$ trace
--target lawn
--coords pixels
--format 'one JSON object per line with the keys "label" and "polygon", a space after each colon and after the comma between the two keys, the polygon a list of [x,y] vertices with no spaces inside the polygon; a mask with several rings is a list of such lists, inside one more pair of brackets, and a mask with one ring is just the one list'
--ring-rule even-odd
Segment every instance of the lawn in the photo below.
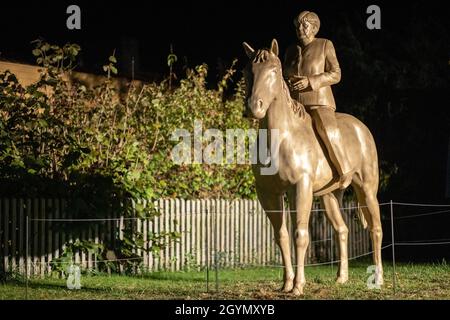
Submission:
{"label": "lawn", "polygon": [[[350,278],[348,283],[343,285],[334,284],[334,276],[337,267],[323,266],[306,267],[307,283],[304,296],[298,297],[277,291],[281,286],[282,270],[278,268],[255,268],[219,270],[218,275],[218,291],[216,291],[215,275],[214,270],[210,271],[209,291],[207,291],[206,272],[155,272],[136,276],[104,275],[82,275],[81,282],[82,288],[78,290],[68,290],[64,279],[47,278],[43,279],[30,279],[28,290],[28,299],[161,299],[450,299],[450,265],[444,263],[438,264],[403,264],[397,265],[397,290],[395,296],[393,291],[392,270],[391,266],[385,265],[385,284],[380,290],[374,289],[368,289],[366,282],[370,274],[365,273],[368,263],[350,263]],[[26,299],[26,288],[22,280],[12,280],[0,285],[0,299]]]}

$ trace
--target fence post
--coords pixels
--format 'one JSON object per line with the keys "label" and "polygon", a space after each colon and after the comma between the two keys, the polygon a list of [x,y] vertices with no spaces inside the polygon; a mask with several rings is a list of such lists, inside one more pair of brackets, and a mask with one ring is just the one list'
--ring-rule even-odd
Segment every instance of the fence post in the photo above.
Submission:
{"label": "fence post", "polygon": [[28,290],[29,272],[29,219],[28,212],[27,210],[26,221],[26,250],[25,248],[26,254],[26,266],[25,264],[26,270],[26,300],[28,300]]}
{"label": "fence post", "polygon": [[218,241],[218,228],[217,209],[217,205],[219,205],[221,203],[216,200],[215,215],[215,233],[214,231],[215,239],[215,276],[216,288],[216,292],[220,291],[219,290],[219,286],[218,279],[219,279],[218,274],[218,257],[217,253]]}
{"label": "fence post", "polygon": [[5,272],[12,271],[10,270],[9,251],[9,233],[10,229],[9,216],[9,209],[10,211],[9,204],[9,199],[5,198],[4,201],[3,213],[4,215],[4,259],[3,257],[4,268]]}
{"label": "fence post", "polygon": [[206,234],[206,247],[205,245],[206,253],[206,290],[208,294],[209,292],[209,267],[210,261],[209,242],[208,244],[209,236],[209,226],[208,222],[209,212],[210,214],[209,206],[207,206],[206,209],[206,219],[207,223]]}
{"label": "fence post", "polygon": [[394,231],[393,212],[393,202],[394,201],[390,200],[390,207],[391,223],[391,227],[392,247],[392,252],[393,272],[393,286],[394,296],[396,293],[396,272],[395,253],[395,244]]}
{"label": "fence post", "polygon": [[328,221],[329,225],[330,233],[330,253],[331,269],[332,275],[334,272],[334,247],[333,235],[334,237],[332,225],[331,221]]}

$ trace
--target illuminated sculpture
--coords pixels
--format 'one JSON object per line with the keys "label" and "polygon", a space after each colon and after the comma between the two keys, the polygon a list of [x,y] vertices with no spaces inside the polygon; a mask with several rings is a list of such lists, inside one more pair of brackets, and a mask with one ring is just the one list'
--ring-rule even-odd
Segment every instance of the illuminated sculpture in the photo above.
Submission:
{"label": "illuminated sculpture", "polygon": [[[260,121],[260,128],[268,129],[272,145],[276,141],[276,151],[270,155],[272,163],[276,163],[278,171],[274,174],[262,174],[261,170],[267,164],[253,164],[258,198],[272,224],[276,241],[281,250],[284,267],[284,280],[283,291],[302,295],[305,282],[304,266],[309,238],[308,224],[314,196],[320,196],[327,216],[338,236],[340,260],[337,278],[337,283],[345,283],[348,279],[348,260],[347,249],[348,231],[339,208],[344,190],[350,183],[355,190],[360,207],[359,217],[364,226],[368,224],[373,244],[374,262],[376,266],[375,283],[379,285],[383,284],[383,275],[381,255],[382,232],[377,194],[379,181],[379,172],[376,145],[370,132],[364,124],[351,115],[336,112],[330,85],[340,81],[340,72],[333,46],[329,40],[315,38],[318,28],[310,23],[317,15],[302,11],[297,20],[299,38],[307,38],[307,43],[301,43],[294,54],[288,49],[285,62],[286,68],[282,70],[277,41],[273,40],[270,49],[255,50],[246,43],[242,44],[251,63],[244,69],[248,99],[245,111]],[[283,208],[283,195],[287,193],[295,231],[295,242],[297,267],[295,275],[291,260],[289,234]],[[329,143],[341,143],[338,149]],[[278,139],[274,139],[273,132],[277,132]],[[294,60],[288,59],[291,54]]]}

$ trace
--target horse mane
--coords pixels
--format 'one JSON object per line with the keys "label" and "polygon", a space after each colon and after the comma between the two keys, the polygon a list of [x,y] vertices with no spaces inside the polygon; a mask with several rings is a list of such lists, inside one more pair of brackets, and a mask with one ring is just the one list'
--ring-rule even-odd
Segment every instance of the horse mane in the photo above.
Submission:
{"label": "horse mane", "polygon": [[285,95],[287,98],[288,103],[290,106],[295,115],[299,116],[301,119],[305,119],[306,114],[306,110],[303,104],[296,100],[291,97],[289,89],[283,77],[282,80],[282,85]]}
{"label": "horse mane", "polygon": [[[288,104],[291,108],[295,115],[296,115],[302,119],[304,119],[306,115],[306,110],[303,104],[292,98],[290,94],[290,91],[283,77],[281,76],[282,83],[282,87]],[[276,57],[275,63],[280,68],[280,74],[282,74],[282,69],[281,62],[277,56],[272,53],[269,49],[258,49],[251,60],[252,63],[262,63],[268,61],[272,56]],[[253,74],[248,70],[249,64],[244,70],[244,77],[248,78],[247,77]],[[246,79],[247,81],[250,80],[252,84],[253,79]],[[248,91],[247,94],[248,97]]]}

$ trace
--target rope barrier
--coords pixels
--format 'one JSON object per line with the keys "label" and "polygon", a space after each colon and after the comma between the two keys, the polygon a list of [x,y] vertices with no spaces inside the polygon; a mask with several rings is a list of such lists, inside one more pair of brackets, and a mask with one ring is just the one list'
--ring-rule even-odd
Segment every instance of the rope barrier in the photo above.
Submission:
{"label": "rope barrier", "polygon": [[[132,218],[134,217],[123,217],[121,218],[94,218],[76,219],[54,218],[49,219],[41,218],[30,218],[29,221],[34,221],[65,222],[85,222],[106,221],[113,221],[136,220],[150,220],[155,217],[146,217],[142,218],[138,217]],[[341,210],[352,210],[360,208],[366,208],[369,206],[357,206],[353,207],[344,207],[338,208]],[[282,214],[283,210],[262,210],[265,212],[278,212]],[[311,212],[325,212],[325,209],[312,209]],[[296,210],[284,210],[286,213],[297,212]],[[388,205],[391,203],[382,203],[378,205],[381,206]],[[195,212],[191,212],[191,214],[195,214]]]}
{"label": "rope barrier", "polygon": [[[29,264],[34,267],[34,266],[45,265],[49,265],[53,263],[58,264],[66,264],[75,265],[79,264],[88,263],[87,261],[81,261],[75,262],[71,261],[61,262],[45,261],[47,262],[37,261],[30,261]],[[106,260],[100,260],[89,262],[95,264],[97,263],[116,262],[134,260],[143,260],[143,257],[139,257],[135,258],[114,259]],[[306,264],[305,267],[324,265],[334,264],[339,262],[342,260],[333,260],[325,262],[322,263]],[[370,255],[375,251],[371,251],[364,254],[348,258],[349,261],[357,259],[366,256]],[[269,267],[276,267],[285,268],[281,265],[266,265],[246,264],[246,266]],[[389,244],[381,248],[383,250],[393,245]]]}
{"label": "rope barrier", "polygon": [[36,219],[29,219],[29,221],[37,221],[62,222],[83,222],[104,221],[117,221],[132,220],[136,220],[153,219],[153,217],[139,218],[124,217],[122,218],[99,218],[89,219],[91,218],[83,219],[58,219],[54,218],[50,219],[44,219],[40,218]]}
{"label": "rope barrier", "polygon": [[[404,241],[400,241],[404,243],[408,242],[412,243],[417,242],[417,243],[424,242],[422,243],[428,242],[426,243],[430,242],[429,243],[437,242],[450,241],[450,239],[446,238],[448,239],[436,239],[422,240],[418,240]],[[398,242],[394,243],[397,244],[397,243]]]}
{"label": "rope barrier", "polygon": [[450,240],[449,242],[424,242],[420,243],[416,242],[396,242],[395,245],[404,246],[418,246],[433,245],[437,245],[450,244]]}
{"label": "rope barrier", "polygon": [[[420,242],[411,241],[407,242],[395,242],[395,245],[404,246],[414,246],[437,245],[450,244],[450,241],[440,242]],[[60,264],[76,265],[79,264],[88,263],[88,261],[83,261],[75,262],[71,261],[61,262],[55,262],[51,261],[47,262],[37,261],[30,261],[29,263],[32,267],[42,265],[49,265],[53,263]],[[136,257],[134,258],[112,259],[91,261],[92,264],[114,262],[126,261],[135,260],[143,260],[143,257]],[[339,260],[333,260],[325,262],[319,263],[306,264],[303,266],[308,267],[326,265],[328,265],[341,262],[340,258]],[[251,264],[246,264],[244,266],[261,267],[286,268],[281,265],[275,265],[267,264],[263,265]],[[348,258],[348,261],[355,260],[362,257],[371,255],[375,252],[373,250],[366,253],[352,257]],[[392,243],[382,247],[381,250],[383,250],[392,246]],[[312,242],[328,241],[332,239],[328,239],[313,241]],[[450,239],[438,239],[437,241],[446,240],[450,240]]]}
{"label": "rope barrier", "polygon": [[[30,219],[30,221],[49,221],[58,222],[56,221],[65,222],[82,222],[105,221],[119,221],[145,219],[151,219],[149,218],[127,218],[121,217],[123,218],[109,218],[101,219],[102,218],[87,219]],[[438,239],[434,240],[419,240],[411,241],[395,242],[394,245],[405,246],[443,245],[450,244],[450,239]],[[421,214],[399,217],[395,217],[395,219],[403,219],[419,217],[440,214],[450,212],[450,210],[442,210]],[[395,205],[431,207],[450,207],[450,205],[417,204],[413,203],[391,202]],[[92,263],[100,263],[115,262],[135,260],[144,260],[143,256],[138,258],[99,260],[95,262],[89,262]],[[334,260],[328,262],[312,264],[308,264],[307,266],[325,265],[340,262],[340,260]],[[348,210],[367,207],[368,206],[358,206],[354,207],[339,208],[342,210]],[[331,238],[323,239],[311,241],[313,243],[332,241],[332,237]],[[369,255],[373,253],[373,251],[348,259],[350,260]],[[265,212],[282,212],[282,210],[269,210]],[[379,206],[389,205],[391,203],[381,203]],[[324,211],[324,209],[314,209],[311,211]],[[381,248],[383,249],[393,246],[391,244]],[[296,210],[286,210],[284,211],[291,212]],[[72,262],[57,262],[60,263],[74,263]]]}
{"label": "rope barrier", "polygon": [[403,219],[412,218],[416,217],[427,216],[439,214],[444,213],[449,213],[450,211],[450,210],[440,210],[442,211],[438,211],[427,213],[414,215],[402,216],[393,218],[397,220]]}
{"label": "rope barrier", "polygon": [[33,266],[43,265],[58,264],[75,264],[73,265],[80,264],[94,264],[99,263],[116,262],[134,260],[142,260],[145,258],[141,257],[136,257],[134,258],[113,259],[105,260],[105,259],[93,261],[80,261],[76,262],[72,261],[60,261],[62,262],[56,261],[48,261],[44,262],[40,261],[30,261],[29,263]]}
{"label": "rope barrier", "polygon": [[[406,246],[410,245],[414,246],[421,245],[419,246],[429,245],[433,245],[450,244],[450,241],[444,241],[449,239],[437,239],[435,240],[428,240],[429,242],[425,242],[424,240],[412,241],[395,242],[394,245]],[[55,262],[51,261],[47,262],[35,261],[28,262],[33,266],[40,265],[49,265],[53,263],[62,264],[76,264],[89,263],[87,261],[83,261],[75,262],[71,261],[65,262]],[[97,263],[118,262],[122,261],[139,260],[143,260],[143,257],[135,257],[133,258],[111,259],[103,259],[89,262],[93,264]],[[340,259],[320,263],[306,264],[305,267],[314,266],[327,265],[337,263],[341,261]],[[348,258],[349,261],[357,259],[371,254],[375,251],[371,251],[363,254]],[[285,268],[281,265],[266,265],[246,264],[246,266],[271,267],[278,267]],[[327,239],[311,241],[311,242],[320,242],[333,240],[330,238]],[[383,250],[392,246],[392,243],[382,247],[381,249]]]}
{"label": "rope barrier", "polygon": [[411,206],[428,207],[449,207],[450,209],[450,204],[446,205],[442,204],[424,204],[408,203],[398,202],[394,202],[392,203],[396,205]]}
{"label": "rope barrier", "polygon": [[325,242],[333,240],[332,238],[328,238],[326,239],[318,240],[310,241],[310,243]]}
{"label": "rope barrier", "polygon": [[[446,213],[450,213],[450,204],[449,205],[437,204],[425,204],[394,202],[391,201],[387,203],[380,203],[379,207],[391,205],[391,221],[393,229],[393,220],[409,219]],[[77,262],[71,261],[46,261],[35,260],[34,257],[26,257],[27,289],[28,287],[28,279],[29,267],[34,268],[44,265],[50,267],[53,265],[77,265],[94,270],[101,263],[105,263],[127,261],[143,261],[145,257],[137,257],[114,259],[102,259],[91,261],[77,259]],[[148,217],[142,218],[138,217],[100,218],[74,219],[68,219],[64,218],[58,219],[29,219],[29,221],[27,216],[27,229],[28,227],[28,221],[71,222],[93,222],[116,221],[145,220],[150,220],[154,217]],[[450,239],[415,240],[407,241],[402,241],[396,242],[392,236],[392,243],[382,247],[381,250],[392,247],[393,255],[395,246],[421,246],[446,245],[450,245]],[[429,212],[425,213],[405,216],[393,217],[392,211],[393,205],[402,206],[429,207],[449,208],[449,209]],[[339,260],[334,260],[332,255],[330,261],[315,263],[305,264],[304,267],[309,267],[331,265],[342,262]],[[264,267],[275,268],[285,268],[285,266],[272,264],[261,265],[241,264],[244,266]],[[354,260],[374,254],[374,249],[372,251],[348,258],[348,262]],[[351,210],[363,208],[368,208],[368,206],[358,206],[339,208],[341,210]],[[314,243],[332,241],[334,238],[328,238],[311,241],[310,243]],[[266,213],[273,212],[296,212],[296,210],[267,210]],[[311,212],[325,212],[324,208],[311,209]],[[393,260],[394,266],[394,295],[395,293],[395,260]],[[27,253],[28,251],[28,239],[27,241]],[[261,211],[257,209],[253,212]],[[217,215],[221,212],[215,212]],[[217,271],[217,263],[216,265],[216,273]],[[300,265],[293,265],[298,267]]]}
{"label": "rope barrier", "polygon": [[[340,260],[334,260],[320,263],[306,264],[303,266],[308,267],[315,266],[328,265],[340,262],[342,260],[338,259]],[[246,266],[261,267],[265,267],[282,268],[286,268],[282,265],[275,265],[267,264],[263,265],[251,264],[246,264]],[[369,252],[356,256],[348,258],[348,261],[354,260],[359,258],[373,254],[374,250]],[[392,246],[392,243],[381,248],[382,250],[388,248]],[[299,266],[297,265],[292,265],[295,266]]]}
{"label": "rope barrier", "polygon": [[[368,208],[368,206],[356,206],[352,207],[341,207],[338,209],[343,210],[352,210],[362,208]],[[327,211],[324,209],[312,209],[311,212],[322,212]],[[283,212],[283,211],[283,210],[265,210],[264,212]],[[390,203],[382,203],[378,205],[381,207],[381,206],[390,205]],[[298,212],[295,210],[285,210],[284,211],[288,213],[293,212]]]}

